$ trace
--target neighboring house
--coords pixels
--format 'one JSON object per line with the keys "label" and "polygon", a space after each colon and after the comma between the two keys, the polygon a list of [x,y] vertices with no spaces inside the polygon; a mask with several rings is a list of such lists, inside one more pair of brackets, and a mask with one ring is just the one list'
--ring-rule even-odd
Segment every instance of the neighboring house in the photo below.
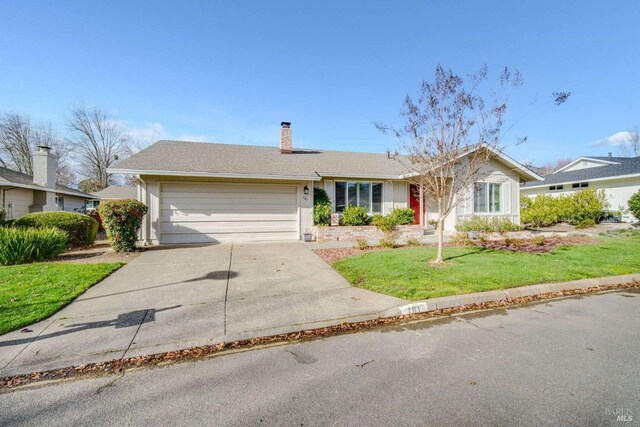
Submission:
{"label": "neighboring house", "polygon": [[100,191],[89,193],[97,199],[91,200],[87,200],[86,205],[86,210],[94,210],[99,206],[100,201],[107,200],[137,199],[137,188],[130,186],[121,186],[111,185]]}
{"label": "neighboring house", "polygon": [[[334,213],[340,213],[349,204],[364,207],[370,214],[387,213],[397,207],[412,207],[425,214],[416,216],[421,225],[437,216],[428,201],[422,210],[403,175],[407,170],[407,159],[384,154],[306,149],[293,149],[290,123],[282,122],[280,148],[176,141],[160,141],[110,168],[108,172],[136,175],[139,179],[139,199],[150,208],[141,230],[144,243],[184,243],[241,240],[300,240],[301,234],[312,230],[313,187],[324,187],[332,201]],[[496,152],[475,195],[471,192],[472,200],[461,203],[444,222],[446,230],[453,231],[456,222],[473,214],[505,216],[519,223],[519,191],[521,182],[542,178],[506,156]]]}
{"label": "neighboring house", "polygon": [[540,194],[558,195],[570,193],[588,188],[604,190],[611,210],[624,212],[622,216],[622,221],[634,221],[633,215],[624,211],[628,210],[628,201],[632,195],[640,190],[640,157],[614,157],[610,155],[606,157],[581,157],[551,174],[544,177],[544,181],[526,183],[520,190],[522,195],[533,196]]}
{"label": "neighboring house", "polygon": [[0,207],[6,211],[8,219],[16,218],[31,212],[54,211],[61,210],[75,212],[84,212],[86,200],[93,199],[92,195],[64,186],[56,184],[56,158],[50,151],[50,147],[40,146],[33,157],[33,176],[9,169],[0,167]]}

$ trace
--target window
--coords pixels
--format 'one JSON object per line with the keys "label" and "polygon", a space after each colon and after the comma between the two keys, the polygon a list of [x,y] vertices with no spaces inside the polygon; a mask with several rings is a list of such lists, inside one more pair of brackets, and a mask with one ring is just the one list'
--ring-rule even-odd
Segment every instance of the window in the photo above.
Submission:
{"label": "window", "polygon": [[551,186],[550,185],[549,190],[561,190],[563,189],[563,185],[553,185],[555,186]]}
{"label": "window", "polygon": [[572,184],[572,188],[584,188],[588,187],[588,182],[583,182],[581,183],[574,183]]}
{"label": "window", "polygon": [[349,182],[335,181],[335,208],[336,212],[342,212],[346,206],[350,205],[363,207],[368,213],[380,213],[382,210],[382,183],[370,182]]}
{"label": "window", "polygon": [[502,210],[502,183],[477,183],[476,186],[474,198],[474,213],[500,213]]}
{"label": "window", "polygon": [[99,200],[89,200],[87,201],[86,202],[86,209],[89,210],[95,210],[99,205]]}
{"label": "window", "polygon": [[60,196],[56,196],[55,199],[55,204],[60,210],[64,210],[64,197]]}

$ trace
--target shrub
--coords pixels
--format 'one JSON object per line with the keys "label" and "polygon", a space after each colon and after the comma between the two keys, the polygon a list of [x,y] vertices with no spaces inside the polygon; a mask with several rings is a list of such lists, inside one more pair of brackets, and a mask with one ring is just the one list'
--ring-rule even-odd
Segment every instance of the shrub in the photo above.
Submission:
{"label": "shrub", "polygon": [[582,229],[594,227],[596,223],[593,219],[589,218],[586,218],[579,221],[575,224],[576,229]]}
{"label": "shrub", "polygon": [[634,194],[631,197],[628,202],[629,211],[633,214],[636,219],[640,220],[640,191],[639,191]]}
{"label": "shrub", "polygon": [[349,205],[343,210],[342,223],[344,225],[352,226],[367,225],[368,221],[368,216],[366,210],[362,207]]}
{"label": "shrub", "polygon": [[331,203],[324,203],[320,204],[316,204],[313,209],[313,220],[315,225],[319,225],[324,226],[330,225],[331,218],[332,212],[332,207]]}
{"label": "shrub", "polygon": [[391,211],[390,216],[391,221],[395,225],[406,225],[414,223],[415,215],[415,211],[410,208],[396,208]]}
{"label": "shrub", "polygon": [[5,223],[6,219],[6,210],[2,208],[0,208],[0,225],[3,225]]}
{"label": "shrub", "polygon": [[552,196],[543,194],[533,198],[525,196],[521,197],[521,216],[522,222],[533,227],[543,227],[553,225],[559,221],[559,216],[556,199]]}
{"label": "shrub", "polygon": [[409,238],[407,241],[407,245],[410,246],[421,246],[422,244],[418,239],[414,238]]}
{"label": "shrub", "polygon": [[361,250],[365,250],[369,248],[369,245],[366,239],[359,238],[358,240],[357,238],[354,246],[358,249]]}
{"label": "shrub", "polygon": [[544,245],[546,242],[546,240],[544,236],[535,236],[531,238],[531,242],[537,246],[544,246]]}
{"label": "shrub", "polygon": [[28,214],[16,219],[13,223],[13,227],[43,228],[54,227],[66,232],[68,239],[68,245],[73,247],[86,246],[93,244],[95,240],[98,228],[98,222],[88,216],[83,214],[61,211],[54,211],[52,212],[40,212]]}
{"label": "shrub", "polygon": [[467,233],[455,233],[451,239],[450,244],[454,246],[475,246],[475,243],[468,237]]}
{"label": "shrub", "polygon": [[609,205],[607,201],[604,190],[587,189],[576,192],[570,196],[566,196],[566,206],[563,207],[562,215],[564,220],[574,225],[576,225],[589,218],[594,224],[600,221]]}
{"label": "shrub", "polygon": [[396,240],[393,236],[389,235],[385,235],[384,237],[379,240],[378,245],[379,247],[388,248],[392,248],[396,247]]}
{"label": "shrub", "polygon": [[131,252],[136,250],[136,243],[143,216],[146,214],[148,209],[146,205],[134,199],[125,199],[123,200],[113,200],[104,202],[98,207],[98,211],[101,217],[108,237],[115,252]]}
{"label": "shrub", "polygon": [[327,193],[324,189],[320,188],[314,188],[314,206],[322,204],[331,204],[331,201]]}
{"label": "shrub", "polygon": [[98,231],[104,231],[104,226],[102,222],[102,220],[97,210],[88,210],[86,214],[98,222]]}
{"label": "shrub", "polygon": [[552,225],[561,222],[568,222],[575,225],[585,219],[590,219],[597,223],[602,219],[604,212],[608,207],[604,190],[587,189],[570,194],[555,197],[548,195],[539,195],[534,198],[524,197],[521,198],[521,216],[524,223],[534,227],[543,227]]}
{"label": "shrub", "polygon": [[50,227],[36,228],[18,228],[0,227],[0,265],[12,265],[44,261],[55,258],[67,248],[67,234],[59,229]]}
{"label": "shrub", "polygon": [[390,232],[394,230],[395,226],[390,216],[374,215],[371,219],[370,223],[375,226],[379,229],[384,232]]}
{"label": "shrub", "polygon": [[462,232],[469,232],[473,231],[480,232],[501,232],[517,231],[521,229],[520,225],[515,224],[507,218],[499,217],[491,217],[472,215],[468,220],[462,221],[456,225],[456,230]]}

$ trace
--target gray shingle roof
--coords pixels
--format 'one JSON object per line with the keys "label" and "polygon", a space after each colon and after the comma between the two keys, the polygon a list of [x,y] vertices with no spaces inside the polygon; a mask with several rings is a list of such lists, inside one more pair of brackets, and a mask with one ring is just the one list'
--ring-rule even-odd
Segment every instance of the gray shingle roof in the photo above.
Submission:
{"label": "gray shingle roof", "polygon": [[90,193],[94,196],[100,199],[106,200],[111,199],[124,199],[137,198],[137,191],[136,187],[126,186],[116,186],[112,185],[102,190],[96,192]]}
{"label": "gray shingle roof", "polygon": [[640,157],[600,157],[588,156],[588,158],[616,162],[615,164],[593,167],[570,171],[553,173],[544,177],[544,181],[532,182],[527,183],[523,187],[530,187],[544,185],[548,185],[579,182],[584,182],[595,179],[606,178],[635,174],[640,174]]}
{"label": "gray shingle roof", "polygon": [[241,175],[282,176],[306,178],[321,176],[374,176],[382,178],[399,176],[407,170],[402,157],[397,160],[390,158],[385,154],[307,149],[296,149],[290,154],[282,154],[278,147],[257,146],[179,141],[159,141],[149,147],[113,166],[112,170],[158,171]]}
{"label": "gray shingle roof", "polygon": [[[6,181],[11,184],[22,186],[40,187],[33,183],[33,177],[30,175],[6,168],[0,166],[0,184]],[[56,190],[69,194],[76,195],[76,196],[90,199],[95,198],[91,195],[63,185],[56,184]]]}

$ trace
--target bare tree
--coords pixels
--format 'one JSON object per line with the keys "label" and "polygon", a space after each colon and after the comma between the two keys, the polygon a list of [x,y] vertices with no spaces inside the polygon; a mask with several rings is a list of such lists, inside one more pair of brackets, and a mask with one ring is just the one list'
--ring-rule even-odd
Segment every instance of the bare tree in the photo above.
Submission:
{"label": "bare tree", "polygon": [[625,151],[635,157],[640,156],[640,135],[638,127],[634,126],[635,127],[630,128],[628,132],[628,144],[625,148]]}
{"label": "bare tree", "polygon": [[8,160],[1,162],[3,166],[15,169],[29,175],[33,175],[32,162],[32,156],[38,145],[50,146],[57,159],[57,183],[64,185],[69,185],[73,183],[74,177],[69,161],[69,148],[67,143],[57,135],[50,125],[32,123],[29,116],[12,113],[6,113],[0,117],[0,151]]}
{"label": "bare tree", "polygon": [[6,167],[12,167],[21,172],[27,174],[32,175],[32,164],[31,160],[32,150],[32,142],[30,137],[31,131],[31,125],[29,117],[13,113],[4,113],[0,119],[0,149],[8,160],[4,163]]}
{"label": "bare tree", "polygon": [[567,165],[573,161],[571,158],[564,158],[554,161],[547,162],[540,166],[535,166],[531,165],[530,168],[540,175],[545,176],[553,173],[559,169]]}
{"label": "bare tree", "polygon": [[[443,263],[443,221],[459,204],[468,198],[469,189],[475,188],[475,183],[482,178],[483,169],[490,159],[506,147],[502,142],[504,119],[512,89],[522,86],[523,82],[520,74],[505,68],[499,79],[500,89],[507,92],[500,97],[499,92],[491,91],[486,100],[479,94],[482,85],[488,78],[487,66],[470,76],[468,81],[439,65],[436,69],[434,83],[423,81],[419,89],[417,99],[406,96],[402,113],[404,125],[397,127],[376,123],[381,132],[393,134],[398,140],[400,150],[408,160],[406,179],[420,189],[418,195],[422,201],[426,197],[436,205],[438,213],[438,248],[435,263]],[[554,93],[556,104],[562,104],[568,97],[569,93]],[[514,143],[523,143],[527,138],[520,138]],[[425,212],[420,212],[422,219]]]}
{"label": "bare tree", "polygon": [[97,190],[102,189],[113,183],[113,177],[107,172],[108,168],[122,156],[130,152],[129,145],[130,139],[126,128],[122,123],[112,119],[110,115],[96,107],[88,108],[83,105],[72,107],[71,116],[68,121],[68,127],[71,133],[70,141],[79,160],[82,169],[82,173],[88,180],[94,184]]}

